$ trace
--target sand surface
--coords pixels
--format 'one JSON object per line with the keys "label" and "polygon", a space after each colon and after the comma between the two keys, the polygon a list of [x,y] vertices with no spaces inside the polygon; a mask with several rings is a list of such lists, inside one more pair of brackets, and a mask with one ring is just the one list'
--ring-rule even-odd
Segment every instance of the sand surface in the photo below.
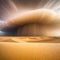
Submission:
{"label": "sand surface", "polygon": [[[20,42],[18,41],[18,42],[14,41],[12,42],[12,40],[11,41],[8,41],[9,42],[5,41],[5,42],[0,42],[0,60],[60,60],[60,43],[54,43],[54,42],[52,42],[52,43],[50,42],[50,43],[47,42],[47,43],[46,42],[42,42],[40,43],[40,42],[39,43],[37,42],[35,43],[35,42],[26,42],[26,41],[25,42],[20,41]],[[8,40],[9,37],[7,38],[6,36],[4,39],[7,39]],[[17,37],[13,37],[15,40],[16,38],[18,39]],[[23,38],[21,37],[21,39]],[[24,39],[25,39],[26,37]],[[11,38],[11,37],[10,37]],[[2,38],[1,38],[2,39]],[[54,41],[54,40],[53,41]],[[20,43],[21,42],[21,43]]]}

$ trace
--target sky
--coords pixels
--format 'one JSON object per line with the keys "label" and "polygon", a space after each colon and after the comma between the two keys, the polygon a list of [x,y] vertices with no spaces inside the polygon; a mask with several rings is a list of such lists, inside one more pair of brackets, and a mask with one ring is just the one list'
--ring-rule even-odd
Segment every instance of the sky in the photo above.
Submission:
{"label": "sky", "polygon": [[46,8],[57,10],[60,9],[60,0],[0,0],[0,19],[5,20],[10,16],[11,16],[13,12],[13,14],[19,11],[31,10],[32,9]]}
{"label": "sky", "polygon": [[[60,0],[0,0],[0,25],[2,28],[1,24],[3,24],[6,19],[7,21],[10,17],[19,12],[21,12],[29,10],[33,10],[43,8],[50,9],[56,11],[58,13],[60,13]],[[11,29],[6,31],[2,31],[4,32],[7,33],[2,35],[16,35],[16,27],[15,29]],[[2,34],[0,31],[0,36]]]}

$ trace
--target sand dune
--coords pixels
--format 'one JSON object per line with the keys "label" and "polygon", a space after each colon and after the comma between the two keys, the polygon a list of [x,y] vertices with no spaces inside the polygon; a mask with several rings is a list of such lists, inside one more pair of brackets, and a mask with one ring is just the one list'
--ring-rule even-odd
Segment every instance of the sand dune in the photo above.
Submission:
{"label": "sand dune", "polygon": [[0,60],[60,60],[60,38],[54,37],[49,37],[51,38],[47,37],[0,37]]}
{"label": "sand dune", "polygon": [[43,37],[45,36],[38,37],[40,36],[36,37],[38,36],[32,37],[33,36],[27,37],[29,36],[23,37],[17,37],[19,36],[15,37],[11,36],[7,37],[8,36],[4,37],[0,37],[0,42],[14,42],[23,43],[27,43],[27,42],[31,43],[35,42],[35,43],[39,42],[38,43],[44,42],[42,43],[46,42],[44,43],[60,43],[60,38],[58,37]]}

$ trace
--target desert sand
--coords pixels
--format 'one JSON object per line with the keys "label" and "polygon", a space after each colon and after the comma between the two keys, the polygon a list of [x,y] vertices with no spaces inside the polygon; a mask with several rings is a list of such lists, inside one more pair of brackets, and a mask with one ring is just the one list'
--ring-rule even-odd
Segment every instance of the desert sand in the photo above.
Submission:
{"label": "desert sand", "polygon": [[[47,37],[49,38],[45,37],[44,38],[42,37],[34,37],[36,38],[32,37],[0,37],[0,60],[60,60],[60,42],[59,44],[60,40],[59,38],[51,38]],[[57,43],[57,41],[58,41],[58,42]]]}

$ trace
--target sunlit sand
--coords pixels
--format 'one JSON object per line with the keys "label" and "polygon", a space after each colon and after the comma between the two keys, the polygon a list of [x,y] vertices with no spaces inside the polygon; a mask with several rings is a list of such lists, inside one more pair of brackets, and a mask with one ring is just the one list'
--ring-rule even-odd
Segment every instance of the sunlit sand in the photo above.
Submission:
{"label": "sunlit sand", "polygon": [[[47,37],[43,39],[44,38],[37,37],[33,38],[35,37],[0,37],[0,41],[1,41],[0,44],[0,60],[60,60],[60,42],[59,44],[60,39],[54,38],[47,38]],[[58,40],[58,43],[55,43],[57,42]],[[39,38],[39,39],[38,40],[38,38]],[[2,39],[2,42],[1,40]],[[45,40],[44,41],[44,39],[45,39]],[[52,40],[51,41],[51,39],[52,39]],[[54,40],[53,41],[53,39],[54,39]],[[11,41],[10,42],[10,40],[11,40]],[[34,41],[35,41],[35,42],[34,43]],[[45,43],[45,41],[46,41],[46,42]],[[49,44],[49,42],[50,42],[50,43]],[[55,42],[54,42],[54,41],[55,41]]]}

